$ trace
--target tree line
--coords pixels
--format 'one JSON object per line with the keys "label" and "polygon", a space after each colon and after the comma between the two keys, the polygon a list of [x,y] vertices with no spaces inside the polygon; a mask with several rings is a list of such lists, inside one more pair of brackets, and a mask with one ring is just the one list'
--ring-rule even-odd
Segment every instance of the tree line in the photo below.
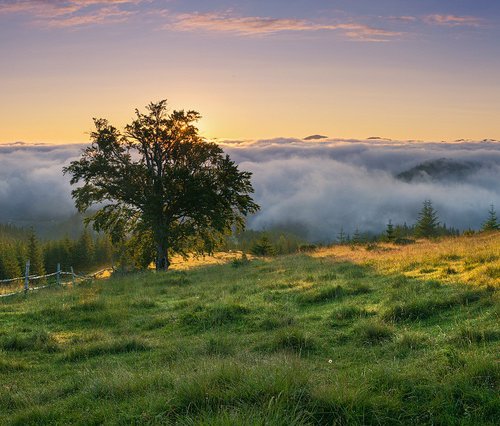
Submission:
{"label": "tree line", "polygon": [[[438,212],[434,207],[431,200],[425,200],[419,213],[416,223],[411,225],[404,224],[395,224],[389,220],[384,231],[380,233],[361,232],[357,227],[352,234],[346,233],[342,226],[337,234],[334,244],[346,245],[355,245],[367,243],[388,242],[399,244],[409,244],[420,238],[435,238],[449,236],[469,235],[478,232],[471,229],[460,231],[459,229],[440,222]],[[227,246],[258,256],[270,256],[311,250],[324,245],[324,243],[312,244],[308,243],[303,239],[292,234],[273,231],[247,231],[238,239],[238,243]],[[490,205],[486,219],[483,223],[479,232],[491,232],[500,230],[500,225],[494,205]]]}
{"label": "tree line", "polygon": [[28,231],[6,225],[0,225],[0,279],[7,279],[21,277],[24,273],[24,268],[27,260],[30,260],[30,274],[41,275],[55,271],[59,263],[62,269],[68,271],[72,267],[78,273],[86,273],[103,266],[108,266],[112,263],[113,255],[113,247],[108,236],[92,234],[87,230],[83,231],[77,239],[64,238],[60,240],[50,241],[41,241],[32,228]]}
{"label": "tree line", "polygon": [[[144,251],[140,249],[141,238],[133,238],[121,243],[113,244],[110,237],[84,230],[77,239],[66,238],[49,241],[40,241],[33,229],[27,230],[9,225],[0,225],[0,280],[23,276],[25,262],[30,259],[30,274],[41,275],[55,271],[59,262],[63,270],[69,270],[71,266],[78,272],[83,273],[92,271],[101,267],[113,265],[116,270],[125,271],[144,269],[151,265],[151,256],[144,256]],[[352,235],[340,230],[334,243],[354,245],[366,243],[387,242],[398,244],[412,243],[417,238],[435,238],[443,236],[454,236],[476,232],[469,229],[461,232],[457,229],[440,223],[438,213],[430,200],[425,200],[414,225],[394,224],[389,220],[383,233],[376,234],[361,232],[357,227]],[[298,235],[304,231],[292,226],[291,231],[281,228],[264,231],[248,230],[236,231],[226,237],[218,247],[219,251],[240,251],[258,256],[281,255],[312,250],[325,243],[310,244],[305,237]],[[494,206],[492,204],[480,229],[485,232],[500,230],[500,226]]]}

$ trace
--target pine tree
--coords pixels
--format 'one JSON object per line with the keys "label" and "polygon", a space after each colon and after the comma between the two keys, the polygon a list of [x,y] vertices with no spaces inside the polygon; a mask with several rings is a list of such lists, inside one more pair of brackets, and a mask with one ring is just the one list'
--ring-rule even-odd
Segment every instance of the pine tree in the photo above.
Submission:
{"label": "pine tree", "polygon": [[340,231],[337,236],[338,241],[340,244],[344,244],[346,240],[346,235],[343,229],[341,226]]}
{"label": "pine tree", "polygon": [[391,220],[389,220],[389,221],[386,228],[386,237],[389,242],[391,242],[395,240],[395,232],[394,227]]}
{"label": "pine tree", "polygon": [[0,279],[8,279],[20,277],[22,273],[20,266],[18,262],[16,254],[15,247],[8,245],[0,245]]}
{"label": "pine tree", "polygon": [[415,236],[418,237],[428,238],[436,236],[439,225],[438,216],[436,210],[434,209],[430,200],[426,200],[423,202],[423,206],[419,214],[418,220],[415,226]]}
{"label": "pine tree", "polygon": [[483,223],[482,230],[485,231],[491,231],[498,230],[500,229],[500,225],[498,222],[497,215],[493,204],[492,204],[488,212],[488,219]]}
{"label": "pine tree", "polygon": [[255,242],[251,249],[252,254],[259,256],[271,256],[275,254],[275,250],[269,239],[267,235],[263,235],[257,242]]}
{"label": "pine tree", "polygon": [[29,235],[28,244],[27,257],[30,262],[30,275],[44,275],[45,273],[44,258],[42,249],[33,228],[31,228]]}
{"label": "pine tree", "polygon": [[361,243],[361,237],[358,226],[356,228],[352,238],[352,242],[355,246],[356,245]]}
{"label": "pine tree", "polygon": [[94,256],[96,265],[100,266],[103,265],[107,265],[112,262],[113,254],[113,247],[111,241],[109,237],[105,235],[97,239],[95,245],[95,252]]}
{"label": "pine tree", "polygon": [[94,243],[90,234],[86,229],[81,235],[74,247],[73,257],[73,261],[76,268],[86,270],[92,266],[94,258]]}

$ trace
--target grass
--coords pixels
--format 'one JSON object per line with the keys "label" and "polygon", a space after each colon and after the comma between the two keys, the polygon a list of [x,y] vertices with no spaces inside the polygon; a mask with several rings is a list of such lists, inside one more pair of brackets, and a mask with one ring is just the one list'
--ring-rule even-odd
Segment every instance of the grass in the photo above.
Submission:
{"label": "grass", "polygon": [[498,286],[500,275],[500,238],[497,232],[493,232],[470,236],[454,237],[437,240],[420,240],[415,244],[404,246],[389,244],[379,244],[379,250],[369,250],[369,245],[353,247],[349,246],[337,246],[319,250],[314,253],[315,257],[324,258],[333,257],[340,261],[351,262],[355,264],[369,264],[380,272],[393,274],[400,273],[408,277],[426,280],[434,279],[444,283],[463,283],[473,285],[489,285]]}
{"label": "grass", "polygon": [[36,425],[53,424],[306,425],[397,425],[406,424],[493,425],[500,416],[500,351],[498,255],[500,236],[489,235],[414,244],[402,247],[380,245],[375,249],[338,247],[271,259],[253,259],[234,268],[229,257],[220,256],[214,264],[203,266],[200,261],[162,275],[151,272],[104,280],[70,289],[52,289],[0,300],[0,424]]}

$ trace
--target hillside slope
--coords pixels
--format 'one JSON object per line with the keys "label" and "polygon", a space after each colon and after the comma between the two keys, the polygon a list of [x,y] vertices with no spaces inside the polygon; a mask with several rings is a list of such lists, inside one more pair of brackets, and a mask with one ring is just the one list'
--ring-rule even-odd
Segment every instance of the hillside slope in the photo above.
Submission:
{"label": "hillside slope", "polygon": [[172,424],[251,425],[410,424],[493,425],[500,416],[500,367],[499,288],[500,234],[397,247],[338,247],[313,253],[233,264],[205,266],[166,274],[144,273],[122,278],[114,278],[74,288],[47,290],[24,297],[0,299],[0,424]]}

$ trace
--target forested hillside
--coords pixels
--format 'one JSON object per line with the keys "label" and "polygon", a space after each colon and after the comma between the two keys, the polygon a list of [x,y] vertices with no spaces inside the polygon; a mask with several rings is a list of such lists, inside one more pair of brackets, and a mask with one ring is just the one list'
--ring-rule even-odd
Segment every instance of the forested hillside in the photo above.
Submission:
{"label": "forested hillside", "polygon": [[58,262],[64,270],[68,270],[72,267],[79,272],[88,272],[98,267],[111,265],[113,255],[113,247],[108,237],[94,234],[85,230],[78,239],[65,238],[60,240],[41,241],[32,229],[23,229],[8,225],[0,225],[0,279],[6,279],[18,277],[23,275],[26,261],[30,259],[30,273],[37,275],[56,271]]}

